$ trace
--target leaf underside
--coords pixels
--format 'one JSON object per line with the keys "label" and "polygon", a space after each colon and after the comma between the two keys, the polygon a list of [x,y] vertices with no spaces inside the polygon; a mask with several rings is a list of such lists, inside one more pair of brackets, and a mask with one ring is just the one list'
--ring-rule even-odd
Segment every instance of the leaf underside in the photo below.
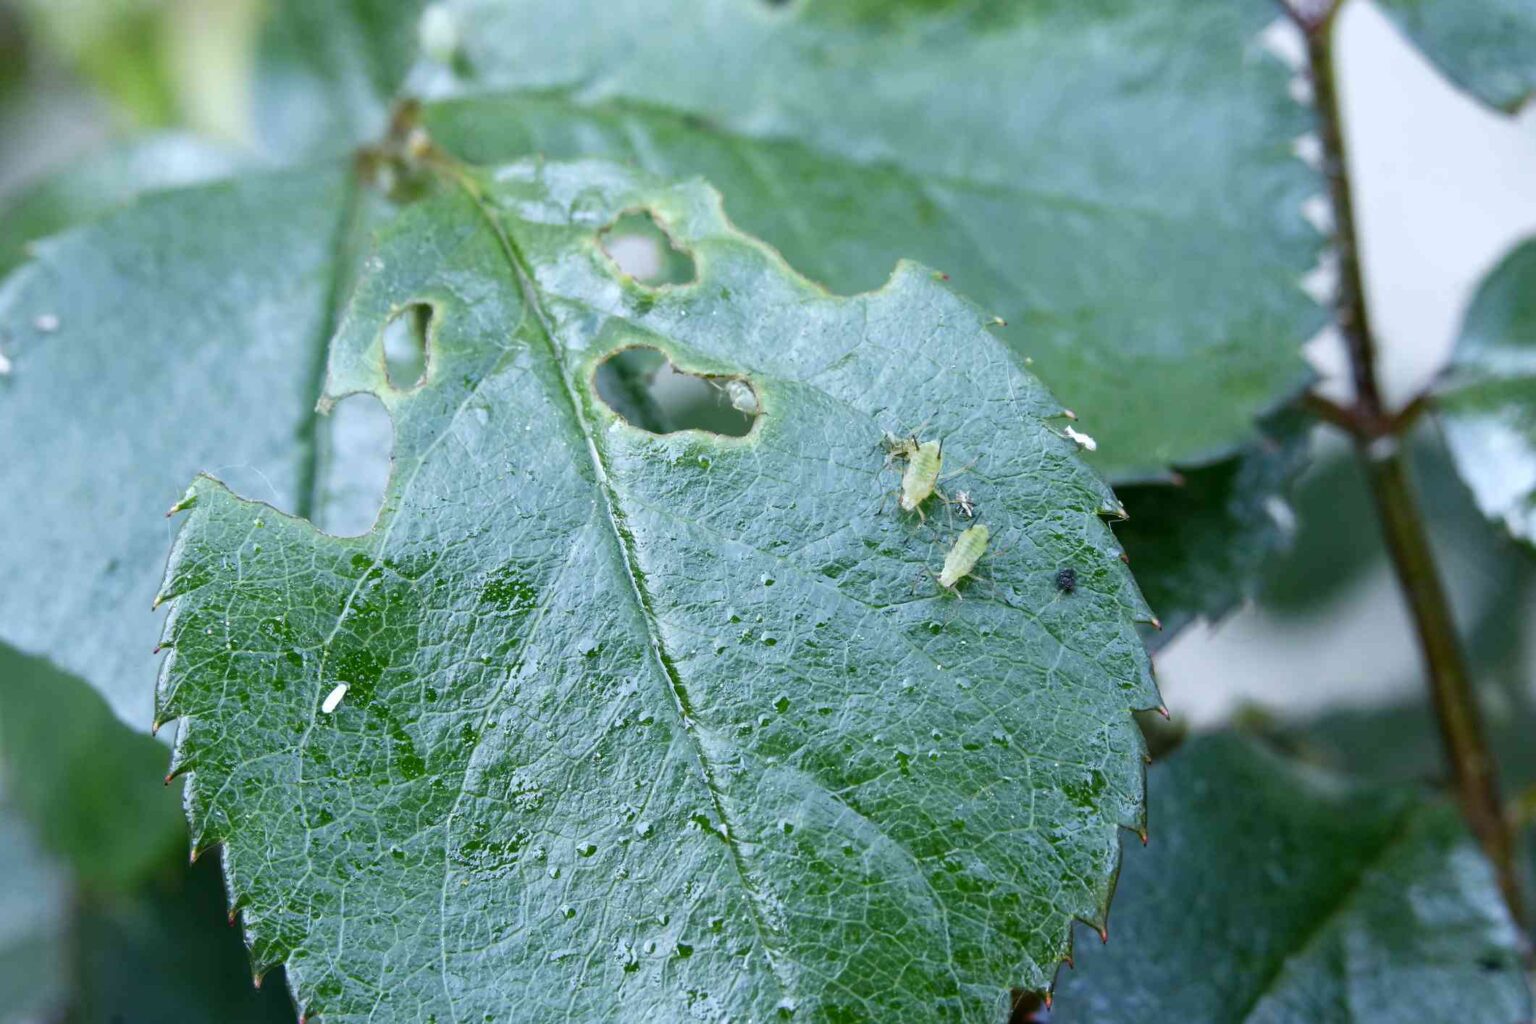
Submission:
{"label": "leaf underside", "polygon": [[1011,324],[1002,334],[1100,442],[1092,463],[1117,482],[1166,478],[1170,466],[1192,467],[1232,454],[1255,437],[1255,420],[1290,400],[1307,381],[1299,347],[1323,324],[1323,314],[1297,284],[1316,262],[1322,242],[1299,214],[1304,198],[1324,191],[1320,178],[1292,155],[1293,141],[1310,128],[1306,112],[1287,96],[1288,70],[1265,50],[1259,35],[1281,15],[1272,0],[1118,0],[997,3],[774,4],[743,0],[460,0],[450,3],[462,49],[447,66],[423,61],[406,88],[429,99],[425,123],[438,144],[480,165],[530,155],[617,158],[673,179],[699,174],[722,191],[733,221],[779,248],[799,271],[841,293],[878,286],[899,258],[912,257],[952,275],[956,288]]}
{"label": "leaf underside", "polygon": [[[1102,921],[1118,859],[1117,828],[1140,825],[1143,745],[1129,711],[1158,702],[1134,622],[1147,614],[1102,517],[1115,501],[1047,420],[1061,408],[986,329],[986,317],[911,264],[871,295],[829,297],[725,222],[716,195],[700,185],[666,186],[607,165],[533,163],[489,175],[464,171],[385,230],[332,349],[328,393],[375,392],[395,419],[395,468],[379,524],[364,537],[337,539],[200,479],[162,595],[172,599],[158,717],[183,719],[176,752],[197,848],[223,843],[226,874],[259,964],[284,963],[302,1009],[326,1020],[735,1020],[1006,1019],[1009,987],[1046,988],[1077,920]],[[658,348],[686,372],[744,376],[763,411],[748,436],[643,433],[608,411],[589,384],[598,361],[636,343]],[[940,593],[931,576],[958,527],[935,498],[925,521],[898,512],[881,436],[925,425],[982,509],[995,541],[960,594]],[[698,264],[695,284],[652,290],[622,276],[597,244],[601,230],[631,209],[649,209]],[[389,386],[379,340],[384,323],[411,303],[431,307],[426,381],[406,392]],[[1075,591],[1057,588],[1060,568],[1076,569]],[[333,715],[320,704],[346,684]]]}
{"label": "leaf underside", "polygon": [[1139,1020],[1244,1021],[1259,1024],[1385,1024],[1429,1022],[1499,1024],[1530,1018],[1531,1005],[1521,966],[1520,942],[1487,864],[1451,806],[1418,801],[1410,790],[1345,785],[1333,776],[1312,772],[1229,736],[1196,740],[1149,773],[1151,796],[1158,810],[1149,849],[1127,859],[1109,945],[1085,944],[1057,990],[1055,1024]]}

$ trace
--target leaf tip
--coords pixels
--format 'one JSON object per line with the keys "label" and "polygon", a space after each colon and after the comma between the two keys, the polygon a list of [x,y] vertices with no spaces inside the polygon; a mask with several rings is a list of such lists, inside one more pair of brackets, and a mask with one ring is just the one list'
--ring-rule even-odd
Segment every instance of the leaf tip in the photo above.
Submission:
{"label": "leaf tip", "polygon": [[165,516],[169,518],[180,512],[191,509],[196,505],[198,498],[195,485],[188,488],[184,495],[166,511]]}

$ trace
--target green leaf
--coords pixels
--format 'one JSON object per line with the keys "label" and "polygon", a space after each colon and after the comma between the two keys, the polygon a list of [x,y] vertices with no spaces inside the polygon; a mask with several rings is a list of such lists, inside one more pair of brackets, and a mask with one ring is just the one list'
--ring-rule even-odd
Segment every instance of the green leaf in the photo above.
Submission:
{"label": "green leaf", "polygon": [[228,926],[220,876],[214,856],[189,868],[182,857],[180,865],[130,894],[94,895],[83,900],[72,920],[71,1021],[93,1024],[128,1022],[174,1022],[178,1024],[293,1024],[296,1015],[280,976],[269,976],[254,988],[248,960],[237,930]]}
{"label": "green leaf", "polygon": [[1379,0],[1380,6],[1433,62],[1453,81],[1488,105],[1514,112],[1536,91],[1536,8],[1526,0]]}
{"label": "green leaf", "polygon": [[[536,163],[475,175],[406,210],[383,234],[332,348],[327,394],[376,393],[395,417],[395,471],[379,522],[362,538],[334,538],[202,478],[191,489],[162,596],[173,599],[158,716],[183,719],[173,768],[185,772],[195,847],[224,844],[226,872],[259,964],[283,962],[302,1008],[327,1020],[458,1020],[909,1019],[1004,1020],[1010,986],[1046,987],[1076,919],[1102,920],[1118,859],[1117,829],[1140,824],[1143,746],[1129,710],[1158,702],[1133,620],[1147,615],[1102,516],[1115,500],[1047,420],[1061,408],[988,331],[985,316],[910,263],[872,295],[829,297],[726,222],[715,194],[699,184],[668,186],[607,165]],[[626,425],[593,392],[592,372],[615,349],[654,346],[686,372],[745,378],[762,412],[745,438],[690,431],[658,436]],[[924,522],[898,511],[882,435],[907,429],[938,439],[996,537],[960,596],[940,593],[932,577],[958,527],[935,498]],[[651,289],[622,274],[596,243],[604,227],[632,209],[648,209],[697,263],[695,284]],[[380,356],[386,324],[421,303],[431,310],[425,382],[405,391],[389,384]],[[1070,593],[1056,583],[1064,567],[1077,571]]]}
{"label": "green leaf", "polygon": [[1115,531],[1129,553],[1134,574],[1150,606],[1160,617],[1163,630],[1147,637],[1156,648],[1197,618],[1216,620],[1253,595],[1266,562],[1290,540],[1293,516],[1285,498],[1305,462],[1309,445],[1306,424],[1295,415],[1278,418],[1264,438],[1236,458],[1186,472],[1177,486],[1141,485],[1120,488],[1117,493],[1130,515]]}
{"label": "green leaf", "polygon": [[1150,849],[1126,856],[1111,943],[1085,942],[1057,991],[1055,1024],[1083,1021],[1246,1021],[1265,1024],[1364,1024],[1437,1021],[1501,1024],[1530,1018],[1531,1001],[1522,972],[1520,942],[1487,865],[1451,807],[1419,800],[1411,791],[1360,786],[1302,768],[1228,736],[1193,741],[1149,774],[1155,811]]}
{"label": "green leaf", "polygon": [[182,847],[186,833],[176,793],[162,784],[165,747],[121,724],[91,687],[37,659],[25,658],[0,644],[0,771],[6,803],[29,821],[43,845],[69,867],[77,882],[97,890],[127,890],[161,867]]}
{"label": "green leaf", "polygon": [[0,646],[0,907],[0,1021],[174,1021],[185,1024],[294,1019],[280,982],[254,994],[239,934],[224,923],[218,871],[212,856],[189,876],[184,853],[186,832],[178,792],[160,782],[166,751],[161,744],[122,725],[84,682]]}
{"label": "green leaf", "polygon": [[1255,420],[1294,397],[1307,378],[1298,350],[1324,319],[1297,284],[1318,258],[1320,239],[1298,213],[1304,197],[1324,191],[1320,178],[1292,156],[1292,141],[1310,128],[1306,112],[1287,96],[1287,72],[1257,38],[1281,14],[1272,0],[1113,0],[1022,3],[774,4],[757,0],[467,0],[451,3],[460,47],[450,65],[424,63],[411,86],[431,98],[426,123],[436,141],[474,163],[525,155],[602,156],[629,161],[668,177],[704,176],[724,194],[731,219],[778,247],[798,270],[841,293],[875,287],[899,258],[913,257],[952,275],[956,288],[1011,323],[1004,335],[1100,443],[1093,463],[1117,482],[1166,477],[1169,467],[1203,465],[1256,440]]}
{"label": "green leaf", "polygon": [[0,284],[0,438],[7,438],[0,485],[7,529],[0,543],[0,640],[88,680],[124,721],[141,728],[150,722],[153,635],[148,613],[161,572],[168,529],[159,520],[197,470],[215,470],[248,492],[291,508],[308,509],[317,471],[314,410],[338,282],[345,275],[349,188],[341,167],[251,177],[197,189],[150,196],[116,215],[37,245],[38,257]]}
{"label": "green leaf", "polygon": [[1457,467],[1487,518],[1503,524],[1512,535],[1529,543],[1536,538],[1536,238],[1517,247],[1483,282],[1466,315],[1449,370],[1436,395],[1448,446]]}
{"label": "green leaf", "polygon": [[8,197],[0,215],[0,276],[25,260],[27,243],[69,227],[93,220],[147,192],[210,181],[231,174],[242,162],[232,151],[185,134],[159,134],[114,147]]}
{"label": "green leaf", "polygon": [[43,1019],[62,997],[66,989],[64,965],[66,961],[68,895],[67,878],[46,855],[26,821],[0,803],[0,900],[0,1024],[22,1024]]}

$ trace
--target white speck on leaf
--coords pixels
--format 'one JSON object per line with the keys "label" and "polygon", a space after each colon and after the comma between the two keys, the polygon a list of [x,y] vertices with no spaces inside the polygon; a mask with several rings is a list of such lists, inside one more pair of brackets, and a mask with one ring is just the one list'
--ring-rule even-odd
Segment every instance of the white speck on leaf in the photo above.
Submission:
{"label": "white speck on leaf", "polygon": [[33,325],[36,330],[43,333],[52,333],[58,330],[60,326],[60,322],[59,317],[53,314],[41,314],[34,318]]}
{"label": "white speck on leaf", "polygon": [[1089,451],[1094,451],[1098,448],[1096,440],[1086,433],[1077,430],[1070,425],[1065,428],[1065,435],[1078,444],[1080,447]]}
{"label": "white speck on leaf", "polygon": [[333,713],[341,703],[349,689],[349,684],[344,682],[337,685],[327,696],[322,703],[321,708],[322,712],[328,715]]}
{"label": "white speck on leaf", "polygon": [[0,376],[11,374],[12,366],[11,361],[2,353],[0,353]]}

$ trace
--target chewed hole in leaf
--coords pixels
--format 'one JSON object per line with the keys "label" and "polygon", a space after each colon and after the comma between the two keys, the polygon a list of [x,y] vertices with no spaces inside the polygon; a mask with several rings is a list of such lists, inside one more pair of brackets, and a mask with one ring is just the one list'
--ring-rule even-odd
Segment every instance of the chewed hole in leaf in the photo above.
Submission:
{"label": "chewed hole in leaf", "polygon": [[761,412],[758,392],[745,377],[724,375],[700,376],[677,369],[660,350],[650,347],[628,347],[612,353],[598,367],[594,376],[595,391],[606,405],[631,425],[655,434],[667,434],[685,430],[696,430],[732,437],[747,435]]}
{"label": "chewed hole in leaf", "polygon": [[392,421],[382,402],[372,393],[360,393],[347,396],[334,404],[324,421],[314,522],[320,529],[337,536],[356,536],[366,533],[373,526],[381,507],[390,475],[393,438]]}
{"label": "chewed hole in leaf", "polygon": [[386,325],[382,333],[383,348],[387,378],[391,387],[401,392],[417,388],[425,379],[428,356],[428,335],[432,312],[431,307],[424,303],[413,303],[396,313]]}
{"label": "chewed hole in leaf", "polygon": [[679,247],[648,211],[633,211],[624,214],[600,234],[599,241],[603,250],[622,272],[642,284],[652,287],[690,283],[696,279],[696,265],[687,251]]}

